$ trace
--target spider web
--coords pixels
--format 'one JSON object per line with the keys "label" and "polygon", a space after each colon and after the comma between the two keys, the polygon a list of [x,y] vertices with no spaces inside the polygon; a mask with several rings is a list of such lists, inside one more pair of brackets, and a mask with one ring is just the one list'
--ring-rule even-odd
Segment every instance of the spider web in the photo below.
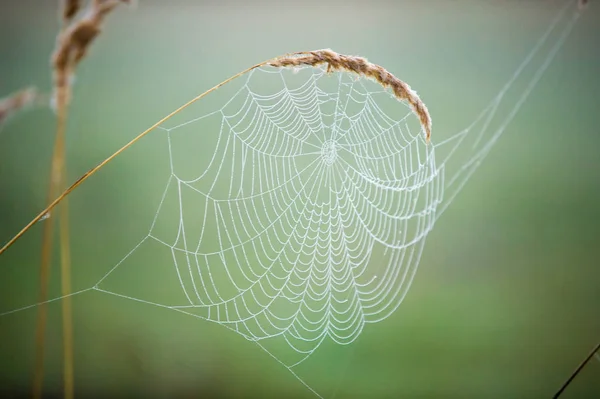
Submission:
{"label": "spider web", "polygon": [[[441,175],[435,163],[434,146],[427,144],[418,120],[407,107],[377,84],[346,73],[327,74],[325,67],[290,70],[265,67],[250,72],[241,86],[219,110],[162,130],[167,137],[171,171],[159,206],[147,236],[114,270],[125,266],[137,252],[167,250],[173,259],[170,266],[182,294],[180,303],[156,302],[156,295],[126,296],[163,305],[228,327],[249,340],[259,343],[290,369],[307,359],[327,338],[345,346],[357,339],[366,324],[384,320],[401,304],[416,271],[426,237],[433,226],[443,190]],[[213,149],[204,160],[200,155],[190,164],[180,154],[189,150],[190,140],[198,136]],[[395,119],[383,110],[387,107],[402,115]],[[100,290],[111,283],[102,279],[97,286]]]}
{"label": "spider web", "polygon": [[[445,134],[434,127],[432,142],[427,144],[421,124],[409,107],[375,82],[343,72],[326,73],[326,68],[303,67],[292,70],[264,67],[248,72],[219,108],[208,112],[179,115],[182,122],[159,128],[166,139],[170,171],[157,211],[146,236],[93,287],[73,294],[94,290],[171,309],[219,324],[258,344],[306,385],[293,370],[308,358],[328,339],[343,346],[355,342],[367,324],[379,322],[390,316],[403,301],[417,270],[428,234],[515,116],[569,34],[579,14],[564,18],[569,6],[565,7],[497,94],[468,127],[454,134]],[[178,295],[161,295],[161,284],[150,294],[135,294],[130,286],[126,291],[110,288],[119,271],[137,262],[136,257],[143,252],[167,254],[168,262],[161,264],[176,285]],[[526,79],[525,87],[514,84],[518,79]]]}

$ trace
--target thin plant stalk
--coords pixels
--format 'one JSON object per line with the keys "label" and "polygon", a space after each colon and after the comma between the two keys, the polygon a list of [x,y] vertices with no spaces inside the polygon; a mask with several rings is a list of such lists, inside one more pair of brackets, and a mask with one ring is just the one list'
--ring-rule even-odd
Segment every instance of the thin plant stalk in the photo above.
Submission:
{"label": "thin plant stalk", "polygon": [[[67,109],[70,96],[70,83],[62,86],[57,85],[54,100],[55,100],[57,120],[54,151],[52,156],[50,181],[48,202],[66,186],[66,161],[65,138],[68,113]],[[72,333],[71,308],[71,301],[62,301],[63,364],[64,392],[65,399],[72,399],[73,395]],[[70,244],[68,224],[68,203],[66,202],[58,209],[59,219],[59,228],[61,291],[63,296],[70,293]],[[43,307],[38,313],[36,340],[36,360],[34,374],[33,396],[37,399],[42,397],[44,373],[45,337],[47,318],[47,307]],[[40,270],[40,297],[44,296],[44,302],[47,298],[52,254],[52,246],[54,227],[53,218],[50,217],[44,230],[42,246],[42,254]],[[69,22],[68,18],[63,18],[63,23],[59,34],[59,38],[65,34]],[[64,73],[69,74],[70,65],[67,64]],[[64,6],[69,6],[67,1]]]}
{"label": "thin plant stalk", "polygon": [[[62,296],[65,296],[65,300],[61,301],[62,307],[62,331],[63,353],[63,369],[64,399],[72,399],[74,395],[74,388],[73,345],[73,338],[72,315],[71,298],[68,296],[71,292],[71,262],[68,206],[68,201],[65,201],[58,210],[59,226],[60,256],[61,267],[60,271],[61,275],[61,290]],[[66,174],[67,170],[66,159],[66,147],[65,143],[68,106],[67,98],[69,97],[68,93],[62,95],[58,94],[57,109],[59,122],[57,128],[57,137],[60,152],[57,156],[60,170],[57,185],[62,192],[66,187]],[[70,86],[65,89],[70,91]]]}
{"label": "thin plant stalk", "polygon": [[[41,303],[38,309],[37,321],[36,325],[35,348],[36,353],[34,367],[33,394],[34,399],[41,398],[42,394],[44,369],[44,352],[45,330],[47,315],[47,303],[45,303],[48,295],[49,265],[48,259],[50,258],[53,232],[53,225],[49,222],[44,226],[43,233],[43,241],[41,253],[42,260],[40,268],[40,287],[38,300]],[[53,194],[48,197],[52,198]]]}
{"label": "thin plant stalk", "polygon": [[[62,302],[62,332],[63,354],[63,389],[65,399],[72,399],[74,395],[73,337],[72,312],[71,299],[69,295],[71,291],[71,264],[68,201],[65,201],[58,210],[60,251],[61,294],[66,298]],[[65,86],[56,88],[56,101],[58,122],[57,127],[57,137],[59,152],[55,154],[57,160],[59,173],[56,184],[61,192],[67,187],[66,179],[67,171],[65,143],[69,100],[71,96],[71,87],[70,82]],[[67,70],[72,69],[71,65],[67,65]],[[65,30],[64,26],[61,36]]]}
{"label": "thin plant stalk", "polygon": [[[66,199],[59,210],[60,214],[59,224],[61,267],[61,292],[64,299],[62,302],[63,352],[63,372],[64,394],[64,399],[73,399],[74,395],[74,376],[73,353],[73,334],[72,311],[72,304],[70,295],[71,291],[71,264],[70,241],[69,224],[68,199]],[[63,163],[63,169],[61,186],[61,190],[66,189],[66,163]]]}
{"label": "thin plant stalk", "polygon": [[[61,302],[62,308],[62,332],[63,354],[63,390],[65,399],[73,399],[74,395],[73,337],[72,312],[71,299],[69,295],[71,291],[71,264],[68,201],[65,201],[58,210],[59,218],[59,230],[61,273],[61,293],[66,299]],[[71,96],[71,84],[68,80],[66,85],[61,86],[57,84],[55,96],[58,120],[57,131],[57,140],[60,140],[60,156],[58,156],[60,164],[60,173],[58,185],[61,191],[66,188],[66,181],[67,171],[65,143],[69,100]],[[63,5],[63,23],[59,38],[63,37],[68,27],[69,22],[74,18],[80,6],[79,2],[65,1]],[[68,76],[74,67],[68,62],[64,71]]]}
{"label": "thin plant stalk", "polygon": [[[90,2],[88,12],[78,19],[76,17],[81,8],[81,2],[76,0],[65,0],[62,4],[62,27],[57,38],[57,45],[51,59],[54,82],[54,98],[57,115],[57,128],[52,163],[48,202],[52,201],[56,194],[66,186],[65,134],[67,119],[67,110],[71,96],[71,81],[77,65],[85,58],[91,44],[100,33],[106,16],[121,3],[131,3],[131,0],[110,0]],[[70,299],[62,302],[63,330],[64,398],[69,399],[73,398],[73,352],[72,311]],[[59,211],[59,229],[61,269],[61,289],[63,296],[68,297],[71,290],[71,268],[70,245],[68,222],[68,209],[66,201]],[[45,305],[39,311],[36,338],[36,366],[34,372],[34,398],[41,398],[43,385],[45,328],[47,317],[47,309]],[[40,274],[40,301],[45,302],[47,298],[52,249],[53,221],[50,220],[44,230]]]}
{"label": "thin plant stalk", "polygon": [[592,358],[596,354],[600,351],[600,341],[591,351],[586,357],[578,366],[564,383],[561,387],[553,397],[553,399],[558,399],[561,395],[575,378]]}
{"label": "thin plant stalk", "polygon": [[[52,201],[61,188],[62,172],[64,169],[64,139],[66,119],[66,109],[58,105],[57,114],[57,131],[51,165],[50,183],[48,191],[48,202]],[[44,371],[45,337],[47,318],[47,304],[39,307],[37,320],[35,348],[36,348],[33,389],[33,397],[36,399],[42,398]],[[49,218],[43,230],[40,272],[40,281],[39,302],[47,302],[54,230],[53,218]]]}
{"label": "thin plant stalk", "polygon": [[[73,398],[74,385],[73,380],[73,343],[71,302],[69,296],[71,289],[71,266],[68,209],[68,202],[65,201],[58,210],[59,220],[59,235],[61,270],[61,291],[66,300],[62,301],[63,335],[64,397],[69,399]],[[66,186],[66,161],[65,144],[67,113],[67,105],[62,96],[58,96],[57,107],[57,130],[52,161],[48,203]],[[45,334],[47,319],[47,306],[39,308],[36,337],[36,365],[34,373],[34,398],[41,398],[43,389],[45,342]],[[40,270],[40,301],[46,301],[48,296],[49,280],[51,264],[54,227],[53,218],[49,218],[44,229]]]}

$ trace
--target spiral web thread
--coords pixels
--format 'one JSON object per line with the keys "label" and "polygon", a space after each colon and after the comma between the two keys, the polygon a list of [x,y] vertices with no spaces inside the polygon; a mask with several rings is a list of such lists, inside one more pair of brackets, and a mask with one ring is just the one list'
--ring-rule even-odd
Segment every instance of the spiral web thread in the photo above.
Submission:
{"label": "spiral web thread", "polygon": [[[327,66],[287,68],[263,66],[246,74],[240,88],[217,110],[170,127],[160,127],[167,138],[171,172],[149,232],[137,246],[92,287],[73,294],[94,290],[170,309],[223,325],[262,347],[307,386],[292,369],[311,356],[326,339],[346,346],[356,340],[366,324],[384,320],[400,306],[415,275],[428,233],[515,116],[569,34],[579,14],[564,22],[565,6],[495,98],[467,128],[451,136],[435,131],[429,144],[419,120],[405,102],[399,102],[390,91],[369,80],[344,72],[328,73]],[[109,290],[106,279],[150,244],[170,253],[171,265],[166,265],[176,277],[183,300],[179,303],[165,303]],[[180,171],[176,153],[182,137],[192,134],[214,144],[209,156]],[[508,113],[496,121],[499,106],[506,105],[505,95],[529,66],[533,71],[524,90],[510,104]],[[556,40],[550,44],[539,66],[529,65],[562,23]],[[451,167],[455,153],[467,150],[467,156]]]}

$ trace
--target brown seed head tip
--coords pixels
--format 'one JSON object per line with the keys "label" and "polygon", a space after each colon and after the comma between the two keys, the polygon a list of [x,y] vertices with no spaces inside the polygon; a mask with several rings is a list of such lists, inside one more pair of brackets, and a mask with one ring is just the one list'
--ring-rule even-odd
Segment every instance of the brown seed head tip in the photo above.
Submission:
{"label": "brown seed head tip", "polygon": [[78,19],[74,20],[75,15],[80,11],[81,1],[64,0],[63,7],[63,15],[70,25],[58,35],[55,51],[52,56],[52,61],[54,76],[54,89],[53,101],[55,106],[69,103],[71,79],[78,65],[86,56],[92,43],[101,32],[105,17],[120,4],[134,5],[134,0],[94,0],[90,2],[88,8]]}
{"label": "brown seed head tip", "polygon": [[588,7],[589,1],[587,0],[578,0],[578,8],[580,11],[583,10]]}
{"label": "brown seed head tip", "polygon": [[415,91],[408,85],[380,66],[369,62],[366,58],[355,56],[350,56],[339,54],[329,49],[325,49],[308,52],[304,52],[294,53],[273,59],[266,64],[275,67],[288,67],[309,66],[316,67],[327,63],[327,72],[342,71],[353,73],[360,76],[374,80],[380,84],[383,88],[390,88],[396,98],[400,101],[407,101],[413,112],[419,119],[426,136],[427,143],[431,135],[431,118],[427,108]]}
{"label": "brown seed head tip", "polygon": [[62,13],[63,21],[68,23],[72,20],[79,11],[81,7],[81,2],[78,0],[63,0],[62,5]]}

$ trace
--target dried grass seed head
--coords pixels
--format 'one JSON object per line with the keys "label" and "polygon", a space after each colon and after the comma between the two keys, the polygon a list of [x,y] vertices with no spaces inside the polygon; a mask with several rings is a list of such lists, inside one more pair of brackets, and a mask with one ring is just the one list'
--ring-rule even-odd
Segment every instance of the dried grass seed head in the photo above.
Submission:
{"label": "dried grass seed head", "polygon": [[81,2],[78,0],[63,0],[61,9],[62,13],[62,18],[64,23],[69,23],[75,16],[81,8]]}
{"label": "dried grass seed head", "polygon": [[339,54],[329,49],[307,52],[296,53],[280,57],[268,62],[268,65],[275,67],[294,67],[306,65],[315,67],[323,64],[327,64],[327,72],[338,71],[344,71],[357,74],[372,79],[376,81],[385,88],[390,88],[397,99],[401,101],[407,101],[413,111],[418,117],[425,132],[427,143],[430,139],[432,122],[428,109],[414,90],[407,84],[380,66],[369,62],[366,58],[355,56],[350,56]]}
{"label": "dried grass seed head", "polygon": [[72,20],[73,16],[79,11],[80,3],[76,1],[65,1],[63,14],[66,18],[70,18],[70,24],[57,38],[57,45],[52,57],[55,92],[54,103],[68,103],[70,95],[70,84],[71,78],[77,66],[86,56],[92,43],[102,30],[102,25],[106,16],[120,4],[133,4],[128,0],[95,0],[89,4],[87,12],[78,20]]}

